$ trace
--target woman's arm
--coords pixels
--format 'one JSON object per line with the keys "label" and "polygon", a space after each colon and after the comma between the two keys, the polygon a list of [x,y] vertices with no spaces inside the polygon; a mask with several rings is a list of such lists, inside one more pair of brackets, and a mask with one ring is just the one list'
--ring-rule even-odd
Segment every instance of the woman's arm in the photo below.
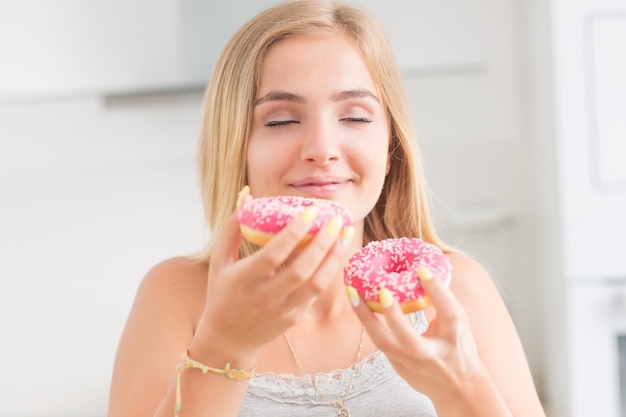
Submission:
{"label": "woman's arm", "polygon": [[[161,263],[150,270],[141,283],[120,341],[114,367],[109,402],[108,417],[123,417],[174,416],[176,369],[186,348],[192,340],[197,319],[201,316],[204,305],[207,277],[207,267],[188,259],[176,258]],[[186,370],[181,377],[181,392],[185,403],[181,415],[190,412],[193,404],[202,404],[205,412],[213,407],[226,405],[238,411],[247,386],[246,381],[233,381],[220,374],[203,374],[198,370]],[[194,395],[201,391],[205,397],[203,401],[196,401]],[[222,358],[225,363],[233,358]],[[211,400],[212,406],[204,405]]]}
{"label": "woman's arm", "polygon": [[498,291],[489,275],[479,263],[464,254],[452,253],[449,257],[456,273],[450,285],[450,289],[463,307],[473,333],[479,356],[481,360],[509,408],[513,416],[545,416],[536,391],[521,342],[509,313]]}
{"label": "woman's arm", "polygon": [[[141,285],[120,342],[113,374],[108,417],[173,416],[176,394],[176,370],[187,347],[191,358],[210,367],[223,369],[229,362],[234,369],[251,370],[261,348],[294,324],[319,293],[324,291],[341,270],[349,254],[349,247],[340,244],[340,227],[335,221],[334,226],[316,234],[306,248],[293,252],[311,227],[311,216],[292,221],[265,246],[246,258],[239,260],[238,251],[242,238],[236,213],[230,216],[220,235],[220,242],[212,253],[210,267],[178,259],[165,262],[148,273]],[[187,369],[181,372],[181,417],[206,415],[237,416],[247,389],[247,380],[235,381],[220,373],[203,373],[197,369]]]}

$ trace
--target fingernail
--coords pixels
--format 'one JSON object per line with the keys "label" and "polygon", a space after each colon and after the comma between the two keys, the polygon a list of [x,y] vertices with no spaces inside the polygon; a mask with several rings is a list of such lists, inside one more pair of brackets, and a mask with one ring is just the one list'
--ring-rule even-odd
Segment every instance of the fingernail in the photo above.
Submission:
{"label": "fingernail", "polygon": [[348,245],[354,235],[355,231],[353,226],[349,226],[345,228],[344,228],[341,234],[340,243],[344,247]]}
{"label": "fingernail", "polygon": [[251,195],[250,194],[250,189],[248,185],[245,185],[242,190],[239,192],[236,205],[236,208],[239,208],[243,203],[247,196]]}
{"label": "fingernail", "polygon": [[385,288],[381,288],[379,291],[379,300],[383,309],[387,309],[393,305],[395,300],[393,295],[391,291],[389,289]]}
{"label": "fingernail", "polygon": [[310,205],[302,212],[300,216],[300,220],[306,225],[310,225],[313,223],[319,212],[319,208],[318,207],[314,205]]}
{"label": "fingernail", "polygon": [[360,303],[360,298],[355,288],[351,286],[346,286],[345,289],[350,303],[355,309]]}
{"label": "fingernail", "polygon": [[337,236],[340,232],[343,227],[344,221],[343,223],[343,218],[340,216],[336,216],[331,219],[331,220],[326,226],[326,230],[329,235],[333,237]]}
{"label": "fingernail", "polygon": [[418,277],[419,277],[421,281],[427,281],[433,278],[433,274],[431,270],[425,267],[420,267],[418,270]]}

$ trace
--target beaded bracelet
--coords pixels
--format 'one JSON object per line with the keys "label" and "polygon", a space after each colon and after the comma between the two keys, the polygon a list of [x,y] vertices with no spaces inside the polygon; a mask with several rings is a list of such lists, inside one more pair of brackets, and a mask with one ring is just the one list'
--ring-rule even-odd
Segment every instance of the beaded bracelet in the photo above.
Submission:
{"label": "beaded bracelet", "polygon": [[180,377],[183,370],[191,368],[195,369],[199,369],[204,373],[210,372],[225,375],[230,379],[239,380],[252,378],[255,374],[255,367],[248,371],[240,369],[235,369],[231,368],[230,363],[227,363],[223,369],[213,368],[199,362],[189,357],[189,349],[187,348],[185,352],[181,357],[183,361],[176,367],[177,376],[176,385],[175,412],[175,417],[179,417],[181,402],[180,381]]}

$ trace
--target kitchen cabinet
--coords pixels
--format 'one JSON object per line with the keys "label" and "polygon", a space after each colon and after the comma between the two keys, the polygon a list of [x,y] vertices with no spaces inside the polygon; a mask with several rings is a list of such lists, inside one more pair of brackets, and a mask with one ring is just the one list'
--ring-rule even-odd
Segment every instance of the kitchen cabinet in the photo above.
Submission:
{"label": "kitchen cabinet", "polygon": [[195,0],[82,1],[78,0],[8,0],[0,2],[0,48],[3,64],[0,68],[0,101],[92,95],[123,94],[149,91],[178,90],[205,84],[220,49],[232,31],[256,11],[271,2],[259,0],[249,3],[252,7],[242,7],[241,2],[210,2]]}
{"label": "kitchen cabinet", "polygon": [[[0,51],[4,62],[0,69],[0,101],[63,97],[81,95],[123,95],[149,92],[201,88],[205,83],[221,49],[235,29],[261,9],[274,4],[275,0],[220,1],[210,2],[199,0],[137,0],[130,2],[119,0],[88,2],[77,0],[6,0],[0,3]],[[496,36],[501,14],[510,12],[493,0],[472,1],[446,0],[437,2],[394,0],[383,2],[363,0],[358,2],[378,16],[389,34],[401,66],[409,77],[440,73],[486,71],[493,52],[501,53],[502,38]]]}

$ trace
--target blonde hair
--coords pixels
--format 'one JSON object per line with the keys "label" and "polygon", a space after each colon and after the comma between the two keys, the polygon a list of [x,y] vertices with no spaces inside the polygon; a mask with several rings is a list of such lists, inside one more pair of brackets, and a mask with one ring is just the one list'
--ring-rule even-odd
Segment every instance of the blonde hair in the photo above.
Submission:
{"label": "blonde hair", "polygon": [[[391,237],[419,237],[444,249],[444,244],[438,238],[428,209],[426,189],[409,107],[401,76],[385,34],[377,21],[366,12],[350,5],[318,0],[303,0],[287,2],[265,10],[249,21],[236,32],[225,47],[217,63],[205,95],[203,125],[198,152],[199,178],[206,221],[212,235],[206,245],[195,257],[200,260],[208,261],[217,236],[236,205],[237,194],[246,183],[246,166],[247,144],[252,118],[253,105],[259,83],[261,66],[268,49],[282,39],[301,34],[325,32],[345,32],[353,38],[355,46],[361,53],[379,90],[390,121],[390,142],[391,164],[380,198],[365,220],[364,243]],[[241,249],[241,257],[251,253],[255,248],[244,242]]]}

